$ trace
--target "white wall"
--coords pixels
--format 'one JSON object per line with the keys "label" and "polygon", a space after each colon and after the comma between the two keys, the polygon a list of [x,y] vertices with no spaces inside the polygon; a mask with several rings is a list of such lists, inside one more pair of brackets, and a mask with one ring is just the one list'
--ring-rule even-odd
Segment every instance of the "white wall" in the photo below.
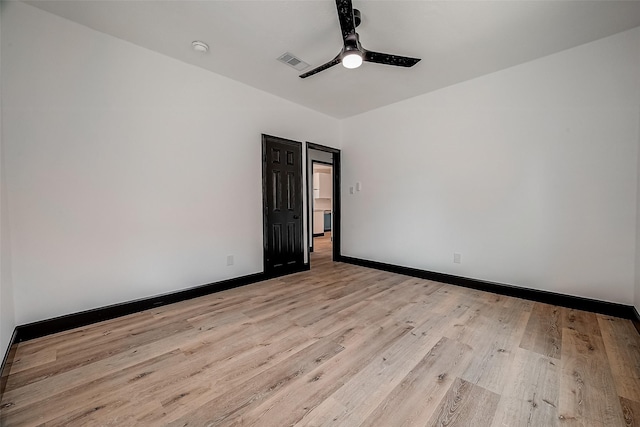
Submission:
{"label": "white wall", "polygon": [[[343,121],[342,251],[344,255],[502,283],[627,304],[634,302],[634,283],[637,194],[638,122],[640,91],[638,54],[640,27],[630,31],[386,107]],[[349,196],[347,189],[359,180],[363,190]],[[453,264],[453,252],[462,254],[461,264]]]}
{"label": "white wall", "polygon": [[[247,86],[94,31],[18,2],[6,2],[3,14],[2,62],[4,139],[16,321],[21,324],[262,271],[261,133],[334,146],[339,142],[338,121]],[[226,257],[235,255],[235,266],[226,267]]]}
{"label": "white wall", "polygon": [[[8,349],[9,343],[15,326],[14,305],[11,279],[10,260],[11,262],[9,227],[7,211],[7,197],[3,149],[3,137],[2,116],[0,113],[0,355],[4,355]],[[2,18],[4,5],[0,2],[0,83],[2,79],[2,66],[4,61],[2,59],[2,33],[4,29],[2,25]],[[2,102],[2,85],[0,85],[0,105]]]}
{"label": "white wall", "polygon": [[[636,226],[640,100],[637,29],[340,122],[249,87],[86,28],[21,3],[3,1],[2,18],[2,186],[2,274],[0,278],[0,343],[4,349],[15,325],[262,271],[262,248],[260,133],[333,146],[343,139],[342,251],[345,255],[628,304],[634,303],[634,269],[636,261]],[[349,196],[348,187],[362,181],[362,191]],[[635,305],[640,308],[640,281],[636,279]],[[462,253],[462,264],[452,264],[453,252]],[[225,266],[228,254],[235,254],[235,266]]]}
{"label": "white wall", "polygon": [[2,132],[1,117],[0,119],[0,361],[8,348],[10,340],[16,325],[14,310],[14,304],[12,278],[11,271],[11,255],[9,226],[8,215],[6,180],[1,136]]}
{"label": "white wall", "polygon": [[[637,165],[638,169],[638,187],[637,200],[636,223],[636,257],[635,280],[635,284],[634,305],[638,313],[640,313],[640,149],[639,149]],[[639,113],[638,122],[638,144],[640,148],[640,115]],[[640,52],[638,52],[638,60],[640,63]],[[640,76],[638,76],[639,84],[640,86]]]}

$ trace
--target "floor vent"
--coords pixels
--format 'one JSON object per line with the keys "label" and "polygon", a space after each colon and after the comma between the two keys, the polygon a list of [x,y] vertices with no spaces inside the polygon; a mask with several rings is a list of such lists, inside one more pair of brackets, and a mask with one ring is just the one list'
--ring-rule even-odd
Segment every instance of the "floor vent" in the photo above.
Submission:
{"label": "floor vent", "polygon": [[286,52],[278,58],[277,57],[278,61],[282,62],[294,68],[299,71],[301,71],[309,67],[309,64],[296,57],[296,56],[288,52]]}

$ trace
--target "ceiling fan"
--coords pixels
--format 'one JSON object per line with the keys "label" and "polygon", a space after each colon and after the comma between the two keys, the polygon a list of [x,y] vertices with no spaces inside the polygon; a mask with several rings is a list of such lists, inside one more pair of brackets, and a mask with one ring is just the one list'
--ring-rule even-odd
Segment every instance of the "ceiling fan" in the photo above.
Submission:
{"label": "ceiling fan", "polygon": [[361,15],[359,10],[353,8],[351,0],[336,0],[337,12],[344,43],[342,50],[334,59],[299,76],[301,78],[306,78],[329,68],[341,62],[345,68],[356,68],[360,66],[363,61],[403,67],[411,67],[421,60],[420,59],[369,51],[363,48],[359,40],[359,36],[355,29],[361,23]]}

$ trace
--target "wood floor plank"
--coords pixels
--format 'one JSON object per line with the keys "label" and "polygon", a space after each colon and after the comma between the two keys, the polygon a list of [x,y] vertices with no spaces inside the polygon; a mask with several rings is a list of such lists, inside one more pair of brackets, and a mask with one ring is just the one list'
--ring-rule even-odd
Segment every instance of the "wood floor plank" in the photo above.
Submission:
{"label": "wood floor plank", "polygon": [[620,403],[622,408],[625,426],[632,427],[636,427],[640,426],[640,402],[633,401],[620,396]]}
{"label": "wood floor plank", "polygon": [[562,320],[561,318],[560,324],[564,327],[585,334],[596,336],[600,336],[601,334],[599,325],[596,314],[580,310],[572,309],[560,307]]}
{"label": "wood floor plank", "polygon": [[629,321],[331,261],[330,240],[316,240],[318,251],[313,253],[311,270],[160,307],[14,345],[15,359],[7,378],[7,388],[0,401],[0,426],[154,426],[158,425],[291,426],[390,426],[414,425],[573,426],[603,427],[637,425],[640,411],[640,336]]}
{"label": "wood floor plank", "polygon": [[411,331],[414,327],[396,322],[393,318],[388,317],[380,323],[354,327],[353,332],[347,337],[337,337],[333,339],[346,349],[298,380],[299,386],[281,390],[254,410],[242,417],[242,425],[259,425],[261,420],[267,419],[274,425],[292,425],[301,421],[347,381],[373,360],[380,353]]}
{"label": "wood floor plank", "polygon": [[535,303],[534,305],[520,345],[524,349],[530,350],[549,357],[560,358],[562,343],[562,308],[542,303]]}
{"label": "wood floor plank", "polygon": [[322,305],[318,309],[306,312],[294,318],[294,321],[301,326],[306,327],[316,322],[321,319],[334,314],[345,308],[350,306],[359,301],[373,296],[399,283],[404,279],[400,276],[393,276],[380,281],[377,281],[371,285],[354,291],[348,295],[335,300],[329,301]]}
{"label": "wood floor plank", "polygon": [[15,374],[29,369],[33,369],[45,365],[49,365],[55,361],[57,357],[57,349],[53,346],[48,348],[44,348],[34,352],[28,352],[22,351],[17,355],[15,356],[10,370]]}
{"label": "wood floor plank", "polygon": [[633,401],[640,401],[640,335],[633,333],[634,326],[629,322],[622,319],[600,315],[598,319],[606,352],[617,390],[619,395]]}
{"label": "wood floor plank", "polygon": [[468,346],[447,338],[442,338],[393,390],[389,395],[369,416],[361,425],[372,427],[381,425],[408,426],[423,426],[426,419],[430,417],[454,381],[467,367],[472,357],[472,349]]}
{"label": "wood floor plank", "polygon": [[[214,343],[223,348],[211,354],[205,354],[211,364],[239,352],[243,354],[252,354],[246,350],[256,347],[255,328],[243,323],[242,331],[236,331],[232,328],[214,328],[202,330],[192,329],[180,334],[168,336],[155,342],[141,345],[126,352],[116,354],[108,358],[96,361],[86,369],[81,368],[57,374],[8,392],[3,397],[3,401],[20,401],[26,404],[34,402],[38,399],[45,399],[50,390],[64,391],[88,382],[97,381],[106,376],[117,374],[119,370],[126,369],[150,359],[155,355],[167,353],[174,350],[179,350],[188,354],[199,349],[204,352],[206,344]],[[276,338],[278,333],[278,329],[270,328]],[[309,341],[308,335],[304,334],[302,340]],[[261,337],[265,340],[270,339],[268,335]],[[289,326],[282,326],[287,331]]]}
{"label": "wood floor plank", "polygon": [[[194,368],[189,371],[182,367],[178,378],[169,376],[164,382],[156,384],[146,391],[146,397],[160,402],[163,406],[147,413],[138,411],[133,404],[130,409],[136,413],[139,423],[146,425],[166,424],[188,415],[194,410],[232,390],[240,387],[252,378],[283,362],[318,340],[311,338],[302,331],[287,328],[270,338],[265,337],[262,342],[248,347],[244,350],[232,350],[217,360],[201,356],[202,350],[189,356],[196,357],[199,364],[193,363]],[[216,354],[221,353],[212,348],[208,350]]]}
{"label": "wood floor plank", "polygon": [[227,425],[247,411],[251,409],[294,380],[310,370],[324,363],[344,349],[329,338],[324,338],[309,346],[259,375],[253,377],[236,390],[231,391],[220,396],[191,411],[186,417],[167,424],[178,426],[200,426],[205,425],[210,426]]}
{"label": "wood floor plank", "polygon": [[417,324],[412,330],[375,358],[361,370],[351,377],[342,387],[332,394],[333,400],[338,402],[342,405],[331,407],[343,411],[339,413],[330,413],[331,409],[324,404],[319,405],[310,415],[309,420],[303,426],[310,422],[313,426],[320,418],[325,423],[336,425],[359,425],[383,402],[392,391],[442,337],[437,335],[437,331],[457,317],[465,308],[461,306],[446,316],[433,317],[421,324]]}
{"label": "wood floor plank", "polygon": [[498,404],[500,396],[496,394],[459,378],[456,378],[430,419],[426,425],[431,426],[473,426],[477,427],[490,426],[493,420]]}
{"label": "wood floor plank", "polygon": [[[57,394],[52,393],[46,400],[47,405],[37,402],[27,405],[18,405],[5,409],[0,417],[0,424],[7,425],[38,425],[59,418],[63,418],[67,414],[80,412],[93,413],[97,410],[104,409],[102,404],[103,400],[104,390],[117,390],[126,386],[129,396],[143,384],[151,381],[161,375],[162,369],[167,364],[179,363],[184,360],[184,355],[176,350],[158,356],[130,368],[119,371],[116,375],[99,379]],[[125,400],[122,395],[119,400]]]}
{"label": "wood floor plank", "polygon": [[557,359],[544,356],[532,351],[517,348],[515,352],[515,359],[508,370],[506,385],[501,394],[500,400],[493,423],[493,427],[512,426],[555,426],[559,421],[558,407],[559,403],[558,386],[558,378],[562,372]]}
{"label": "wood floor plank", "polygon": [[[504,367],[512,364],[530,315],[529,312],[520,310],[518,305],[512,305],[510,309],[505,307],[503,298],[491,298],[492,299],[481,299],[476,305],[476,310],[467,310],[464,316],[460,318],[445,332],[445,336],[462,342],[470,346],[476,355],[466,370],[459,376],[465,380],[494,392],[501,393],[508,379],[508,370]],[[491,334],[487,336],[486,330],[492,330]]]}
{"label": "wood floor plank", "polygon": [[559,410],[560,415],[565,419],[575,419],[585,423],[598,422],[608,425],[624,425],[622,411],[603,341],[601,337],[581,333],[564,327],[561,363]]}
{"label": "wood floor plank", "polygon": [[185,330],[193,328],[186,320],[181,320],[167,325],[163,328],[156,329],[154,328],[137,335],[131,335],[124,337],[119,341],[115,341],[109,337],[106,343],[95,342],[95,345],[85,345],[82,352],[77,351],[58,358],[54,361],[37,367],[33,369],[18,372],[10,377],[7,386],[9,390],[36,382],[51,376],[61,374],[65,372],[77,369],[83,366],[88,366],[104,358],[114,354],[124,352],[142,344],[153,342],[161,337],[178,333]]}

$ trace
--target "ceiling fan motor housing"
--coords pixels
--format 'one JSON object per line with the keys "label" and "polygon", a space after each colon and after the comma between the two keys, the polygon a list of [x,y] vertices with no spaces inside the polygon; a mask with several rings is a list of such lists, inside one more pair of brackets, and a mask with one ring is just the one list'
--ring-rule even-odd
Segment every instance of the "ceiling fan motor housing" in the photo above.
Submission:
{"label": "ceiling fan motor housing", "polygon": [[361,12],[357,9],[353,9],[354,22],[355,26],[356,27],[358,27],[360,25],[361,21]]}
{"label": "ceiling fan motor housing", "polygon": [[351,34],[344,40],[343,55],[354,52],[354,51],[358,52],[362,52],[362,47],[359,40],[359,35],[355,32]]}

